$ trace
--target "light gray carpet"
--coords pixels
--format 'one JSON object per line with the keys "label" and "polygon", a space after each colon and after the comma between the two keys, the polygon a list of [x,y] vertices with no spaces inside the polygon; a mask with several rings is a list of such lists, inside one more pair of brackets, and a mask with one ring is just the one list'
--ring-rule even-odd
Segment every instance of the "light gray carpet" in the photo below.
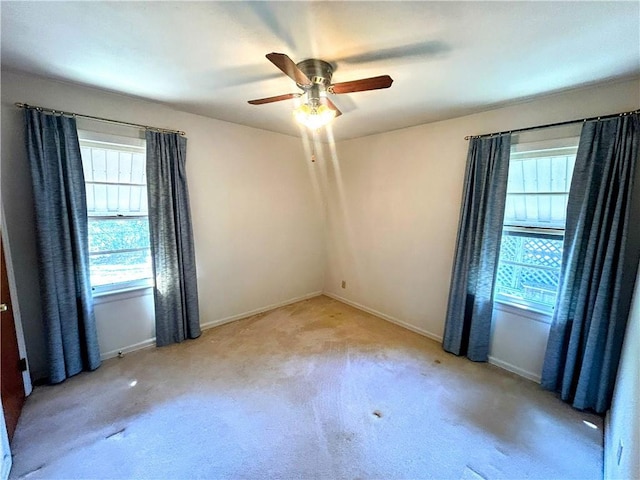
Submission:
{"label": "light gray carpet", "polygon": [[[13,478],[267,478],[300,479],[380,478],[497,479],[501,478],[598,479],[602,476],[602,418],[577,412],[531,382],[487,364],[478,364],[444,353],[437,343],[326,297],[322,296],[203,332],[199,339],[160,349],[149,349],[105,362],[98,371],[77,376],[58,386],[36,388],[26,405],[14,439]],[[594,423],[599,429],[589,428],[582,420]]]}

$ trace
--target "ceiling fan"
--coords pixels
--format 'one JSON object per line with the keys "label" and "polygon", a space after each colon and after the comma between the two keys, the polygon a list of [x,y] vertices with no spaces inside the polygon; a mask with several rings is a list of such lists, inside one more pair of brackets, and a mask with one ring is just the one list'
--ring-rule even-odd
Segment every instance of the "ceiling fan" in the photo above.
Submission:
{"label": "ceiling fan", "polygon": [[265,56],[270,61],[286,75],[295,81],[303,93],[291,93],[248,101],[249,104],[257,105],[304,97],[302,104],[294,110],[294,116],[301,123],[312,129],[317,129],[327,124],[342,113],[328,97],[327,94],[342,94],[388,88],[392,85],[393,80],[389,75],[385,75],[340,83],[332,83],[333,68],[330,63],[317,59],[307,59],[296,64],[286,54],[278,53],[270,53]]}

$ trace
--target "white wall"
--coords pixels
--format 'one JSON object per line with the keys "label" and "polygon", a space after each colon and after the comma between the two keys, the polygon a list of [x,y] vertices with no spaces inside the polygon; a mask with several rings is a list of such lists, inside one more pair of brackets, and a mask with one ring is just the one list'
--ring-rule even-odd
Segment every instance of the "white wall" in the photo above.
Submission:
{"label": "white wall", "polygon": [[155,344],[155,324],[153,291],[150,287],[146,289],[101,296],[94,299],[94,305],[98,338],[100,348],[101,358],[105,359],[114,357],[121,353],[125,353]]}
{"label": "white wall", "polygon": [[489,362],[516,373],[539,383],[542,369],[551,320],[550,316],[545,315],[534,312],[523,311],[513,306],[496,303],[493,312]]}
{"label": "white wall", "polygon": [[[640,81],[634,80],[571,91],[464,117],[342,142],[337,145],[337,153],[328,170],[327,266],[325,280],[325,293],[354,304],[434,338],[442,339],[460,207],[468,142],[463,138],[467,135],[488,133],[631,110],[640,106]],[[539,379],[548,329],[546,324],[496,309],[494,316],[491,361],[535,380]],[[346,289],[341,288],[341,280],[347,281]]]}
{"label": "white wall", "polygon": [[[640,82],[635,80],[572,91],[460,118],[342,142],[334,149],[326,147],[317,163],[310,163],[299,139],[172,110],[161,105],[106,92],[14,73],[2,72],[2,194],[21,311],[30,363],[35,377],[45,372],[45,350],[41,331],[30,178],[24,155],[22,113],[12,105],[17,101],[186,131],[188,139],[188,167],[200,292],[201,324],[208,327],[322,291],[326,248],[325,292],[438,340],[443,332],[467,147],[466,135],[497,131],[635,109],[640,103]],[[538,381],[549,327],[544,316],[532,320],[509,309],[495,309],[490,361]],[[153,318],[151,298],[148,291],[136,296],[127,295],[116,302],[97,301],[96,309],[102,355],[107,356],[153,342]],[[319,189],[326,193],[326,213],[319,193]],[[339,287],[342,280],[347,281],[346,290]]]}
{"label": "white wall", "polygon": [[[187,163],[196,249],[202,326],[211,326],[319,292],[323,287],[326,293],[436,339],[442,338],[467,149],[464,136],[631,110],[640,106],[640,82],[635,80],[572,91],[456,119],[343,142],[334,150],[327,147],[318,162],[310,163],[299,139],[176,111],[158,104],[102,91],[2,71],[2,200],[19,305],[32,372],[35,377],[47,374],[42,331],[30,177],[24,151],[22,112],[12,105],[17,101],[127,121],[185,130],[189,139]],[[630,478],[638,472],[639,318],[638,284],[607,434],[606,469],[609,478]],[[495,308],[490,361],[535,380],[539,379],[548,329],[544,317],[529,318],[511,309]],[[153,311],[150,291],[97,300],[96,313],[102,355],[108,356],[153,342]],[[625,446],[620,466],[614,460],[620,438]],[[326,192],[326,211],[319,193],[319,189]]]}
{"label": "white wall", "polygon": [[[635,285],[634,296],[626,332],[611,408],[607,416],[605,434],[605,454],[604,459],[606,479],[635,479],[640,478],[640,270]],[[618,464],[618,451],[622,444],[622,453]]]}
{"label": "white wall", "polygon": [[[316,164],[309,163],[300,139],[176,111],[159,104],[97,90],[16,73],[2,71],[2,197],[16,280],[17,292],[32,373],[35,378],[46,375],[46,354],[41,321],[37,262],[35,250],[32,195],[23,137],[23,113],[12,104],[19,102],[160,127],[180,129],[188,132],[187,165],[197,262],[201,325],[210,326],[276,305],[318,293],[322,290],[324,265],[323,202],[313,187]],[[111,354],[152,340],[149,294],[126,298],[120,302],[97,302],[96,313],[102,355]]]}

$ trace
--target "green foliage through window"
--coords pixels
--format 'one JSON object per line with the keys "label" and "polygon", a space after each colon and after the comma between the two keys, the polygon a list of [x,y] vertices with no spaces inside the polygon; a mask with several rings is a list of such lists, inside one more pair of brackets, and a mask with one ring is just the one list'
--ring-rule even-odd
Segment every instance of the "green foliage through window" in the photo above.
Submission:
{"label": "green foliage through window", "polygon": [[90,253],[106,252],[110,251],[130,249],[149,249],[149,240],[148,217],[136,218],[126,218],[126,217],[114,219],[110,218],[93,217],[89,219],[89,249]]}
{"label": "green foliage through window", "polygon": [[117,143],[98,142],[80,138],[87,195],[90,267],[91,284],[94,289],[108,286],[107,290],[129,286],[152,278],[152,269],[146,200],[145,151],[144,147],[129,146]]}

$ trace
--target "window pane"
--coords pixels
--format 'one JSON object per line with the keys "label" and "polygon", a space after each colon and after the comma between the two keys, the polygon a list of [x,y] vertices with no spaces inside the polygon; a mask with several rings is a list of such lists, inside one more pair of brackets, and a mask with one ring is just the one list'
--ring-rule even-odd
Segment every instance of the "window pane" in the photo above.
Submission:
{"label": "window pane", "polygon": [[[523,192],[532,193],[538,191],[537,182],[536,159],[524,159],[519,161],[523,174]],[[519,162],[515,162],[516,164]]]}
{"label": "window pane", "polygon": [[549,310],[554,307],[556,298],[562,258],[563,242],[562,237],[548,237],[522,234],[511,232],[505,232],[502,237],[500,255],[496,281],[496,297],[517,303],[536,304]]}
{"label": "window pane", "polygon": [[131,185],[125,184],[109,185],[86,183],[87,201],[88,214],[94,216],[135,215],[148,215],[146,186],[142,185]]}
{"label": "window pane", "polygon": [[118,172],[118,183],[131,183],[132,153],[130,152],[119,152],[119,158],[118,163],[119,167]]}
{"label": "window pane", "polygon": [[149,233],[148,218],[124,218],[115,219],[95,218],[89,218],[89,253],[144,248],[149,248]]}
{"label": "window pane", "polygon": [[572,170],[575,160],[575,155],[564,155],[547,157],[539,156],[531,158],[519,158],[510,161],[505,212],[505,225],[550,228],[564,228],[568,195]]}
{"label": "window pane", "polygon": [[502,237],[495,289],[495,298],[501,301],[549,312],[555,304],[562,259],[563,237],[549,232],[560,232],[565,228],[567,202],[578,142],[577,137],[547,142],[512,146],[509,168],[504,220],[505,230]]}
{"label": "window pane", "polygon": [[90,255],[90,271],[91,283],[93,287],[136,280],[144,279],[152,277],[152,271],[150,249],[145,250],[130,252],[106,254],[96,254]]}
{"label": "window pane", "polygon": [[112,183],[117,183],[119,174],[119,164],[118,160],[119,156],[119,152],[114,150],[110,149],[106,151],[107,155],[106,168],[106,181]]}
{"label": "window pane", "polygon": [[109,148],[83,145],[81,149],[84,174],[86,184],[88,213],[95,216],[106,215],[138,215],[147,213],[145,154],[120,149],[116,146]]}
{"label": "window pane", "polygon": [[561,265],[563,246],[563,240],[561,236],[545,237],[533,234],[529,235],[517,232],[504,232],[502,237],[500,257],[500,261],[516,262],[534,266],[539,266],[559,269]]}
{"label": "window pane", "polygon": [[145,284],[144,280],[152,278],[152,271],[150,249],[145,166],[145,147],[119,141],[109,142],[105,140],[88,140],[80,138],[87,199],[91,283],[93,287],[107,286],[109,290],[130,286]]}
{"label": "window pane", "polygon": [[85,171],[85,181],[89,178],[93,177],[92,180],[95,181],[107,181],[106,153],[105,149],[98,149],[94,148],[89,150],[91,157],[90,166],[91,164],[91,172]]}
{"label": "window pane", "polygon": [[131,175],[131,183],[140,184],[146,184],[146,170],[145,172],[146,160],[144,154],[133,154],[132,158]]}
{"label": "window pane", "polygon": [[118,213],[118,199],[119,185],[106,185],[106,211],[114,215]]}

